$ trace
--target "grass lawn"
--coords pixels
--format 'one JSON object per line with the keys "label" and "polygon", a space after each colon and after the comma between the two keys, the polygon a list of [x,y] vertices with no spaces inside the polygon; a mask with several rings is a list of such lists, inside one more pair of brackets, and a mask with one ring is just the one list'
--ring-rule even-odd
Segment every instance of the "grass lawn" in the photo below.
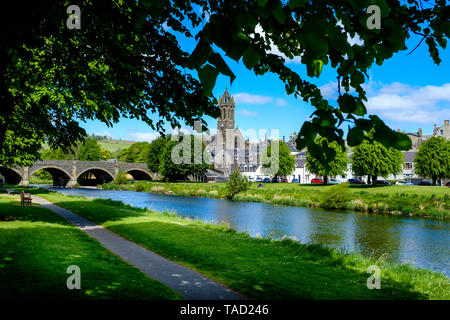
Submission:
{"label": "grass lawn", "polygon": [[[110,252],[103,248],[100,244],[77,229],[53,212],[37,205],[23,207],[19,205],[19,197],[2,194],[0,198],[0,300],[21,299],[177,299],[181,298],[178,294],[160,283],[151,279]],[[69,290],[66,285],[67,278],[71,275],[65,272],[70,265],[76,265],[80,267],[81,273],[81,289]]]}
{"label": "grass lawn", "polygon": [[[448,219],[450,215],[450,188],[439,186],[385,186],[373,187],[365,185],[351,185],[349,189],[351,192],[352,198],[345,209],[374,213],[412,215],[444,219]],[[242,201],[262,202],[285,205],[322,207],[323,203],[323,197],[334,187],[321,185],[282,183],[265,183],[262,188],[257,188],[257,183],[252,183],[249,189],[234,196],[233,200]],[[183,182],[173,183],[141,181],[124,185],[116,185],[112,183],[102,185],[104,189],[117,189],[165,193],[169,192],[181,196],[197,196],[215,198],[223,198],[226,193],[226,183],[207,183]]]}
{"label": "grass lawn", "polygon": [[[449,299],[449,284],[446,276],[427,270],[419,269],[406,265],[392,265],[379,261],[373,261],[356,254],[346,254],[317,245],[305,245],[289,240],[280,241],[252,238],[243,233],[238,233],[226,226],[209,224],[196,220],[185,219],[170,213],[163,213],[130,207],[116,201],[67,196],[57,193],[48,193],[44,190],[33,190],[43,197],[92,221],[102,225],[124,237],[164,256],[196,270],[224,284],[250,298],[259,299]],[[381,290],[369,290],[366,285],[368,276],[367,267],[373,263],[381,267]]]}

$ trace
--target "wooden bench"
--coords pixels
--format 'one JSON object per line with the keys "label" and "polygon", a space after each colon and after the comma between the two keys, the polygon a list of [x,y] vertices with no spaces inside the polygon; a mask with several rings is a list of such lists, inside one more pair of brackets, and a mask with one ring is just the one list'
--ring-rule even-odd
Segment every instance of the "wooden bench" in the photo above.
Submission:
{"label": "wooden bench", "polygon": [[32,203],[32,200],[31,193],[24,193],[22,189],[21,196],[21,205],[24,206],[26,204],[28,204],[30,207]]}

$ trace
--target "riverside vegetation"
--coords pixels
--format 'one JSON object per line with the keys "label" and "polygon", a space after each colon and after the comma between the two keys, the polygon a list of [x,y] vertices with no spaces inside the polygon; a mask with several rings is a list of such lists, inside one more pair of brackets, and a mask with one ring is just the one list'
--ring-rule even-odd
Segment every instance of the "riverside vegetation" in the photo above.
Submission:
{"label": "riverside vegetation", "polygon": [[[330,186],[282,183],[266,184],[261,188],[257,188],[258,183],[251,183],[247,189],[233,196],[232,199],[237,201],[260,202],[281,205],[319,207],[330,209],[345,209],[371,213],[386,214],[411,215],[431,218],[446,219],[450,218],[450,190],[446,187],[414,186],[382,186],[378,187],[364,186],[356,186],[345,184]],[[226,199],[228,195],[226,183],[212,183],[180,182],[174,183],[141,181],[139,182],[128,182],[124,184],[104,183],[101,187],[108,190],[128,190],[167,194],[182,196],[206,197],[220,199]]]}
{"label": "riverside vegetation", "polygon": [[[222,283],[249,298],[256,299],[450,299],[448,278],[442,274],[406,265],[390,264],[380,259],[367,258],[355,253],[350,253],[313,244],[304,244],[288,239],[278,240],[271,238],[253,238],[245,233],[240,233],[223,224],[206,223],[199,220],[181,217],[174,213],[135,208],[117,201],[70,196],[39,189],[29,188],[27,190],[109,229],[114,232],[167,258],[193,269]],[[71,259],[73,253],[67,252],[53,257],[53,251],[48,249],[49,244],[44,241],[47,237],[38,236],[41,228],[29,229],[26,239],[21,241],[42,240],[34,244],[34,253],[30,253],[25,246],[19,250],[22,242],[11,241],[10,237],[0,237],[8,246],[0,246],[4,250],[31,255],[38,261],[49,261],[53,263],[53,259]],[[79,235],[77,231],[55,217],[48,211],[46,219],[58,220],[57,223],[76,236],[69,239],[58,237],[57,250],[63,250],[65,241],[72,246],[91,246],[92,256],[99,255],[110,257],[108,253],[88,239]],[[123,269],[121,261],[111,257],[109,266],[122,274],[113,282],[120,282],[123,287],[129,287],[127,279],[133,275],[135,285],[139,287],[143,280],[137,277],[133,268]],[[366,285],[368,276],[367,267],[375,264],[381,268],[381,290],[369,290]],[[11,253],[12,261],[5,262],[8,269],[8,273],[19,276],[26,270],[18,265],[19,259]],[[11,211],[5,214],[20,223],[22,213],[16,211]],[[95,268],[95,261],[89,259],[83,262],[86,268]],[[142,297],[153,298],[155,293],[161,291],[158,287],[148,287],[156,292]],[[44,218],[38,217],[26,223],[32,226]],[[30,278],[35,273],[44,274],[37,267],[28,274]],[[8,228],[10,222],[2,221],[0,228]],[[177,297],[163,290],[169,299]],[[5,204],[0,202],[0,212],[4,212]],[[49,283],[45,289],[49,289],[56,283]],[[5,292],[3,281],[0,285]],[[9,232],[20,232],[16,229]]]}

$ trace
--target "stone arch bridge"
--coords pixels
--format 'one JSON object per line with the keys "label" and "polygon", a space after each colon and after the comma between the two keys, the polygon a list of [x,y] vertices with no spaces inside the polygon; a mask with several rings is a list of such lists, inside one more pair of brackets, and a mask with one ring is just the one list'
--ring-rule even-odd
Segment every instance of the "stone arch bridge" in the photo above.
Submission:
{"label": "stone arch bridge", "polygon": [[42,169],[50,173],[53,179],[54,186],[74,187],[81,178],[90,178],[94,177],[96,182],[100,184],[113,181],[120,170],[131,175],[134,180],[153,180],[157,178],[157,174],[150,172],[145,163],[128,163],[100,161],[84,161],[62,160],[44,160],[36,162],[31,166],[8,168],[0,167],[0,173],[5,177],[6,183],[17,184],[25,186],[29,186],[29,179],[33,174]]}

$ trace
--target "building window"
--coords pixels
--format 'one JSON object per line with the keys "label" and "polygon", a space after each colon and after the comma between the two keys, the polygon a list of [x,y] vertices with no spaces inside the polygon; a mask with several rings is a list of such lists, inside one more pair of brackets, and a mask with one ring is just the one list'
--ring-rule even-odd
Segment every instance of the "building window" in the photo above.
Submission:
{"label": "building window", "polygon": [[408,169],[406,170],[410,169],[409,170],[413,169],[413,164],[409,162],[404,164],[404,169]]}
{"label": "building window", "polygon": [[443,135],[443,130],[440,130],[440,135]]}

